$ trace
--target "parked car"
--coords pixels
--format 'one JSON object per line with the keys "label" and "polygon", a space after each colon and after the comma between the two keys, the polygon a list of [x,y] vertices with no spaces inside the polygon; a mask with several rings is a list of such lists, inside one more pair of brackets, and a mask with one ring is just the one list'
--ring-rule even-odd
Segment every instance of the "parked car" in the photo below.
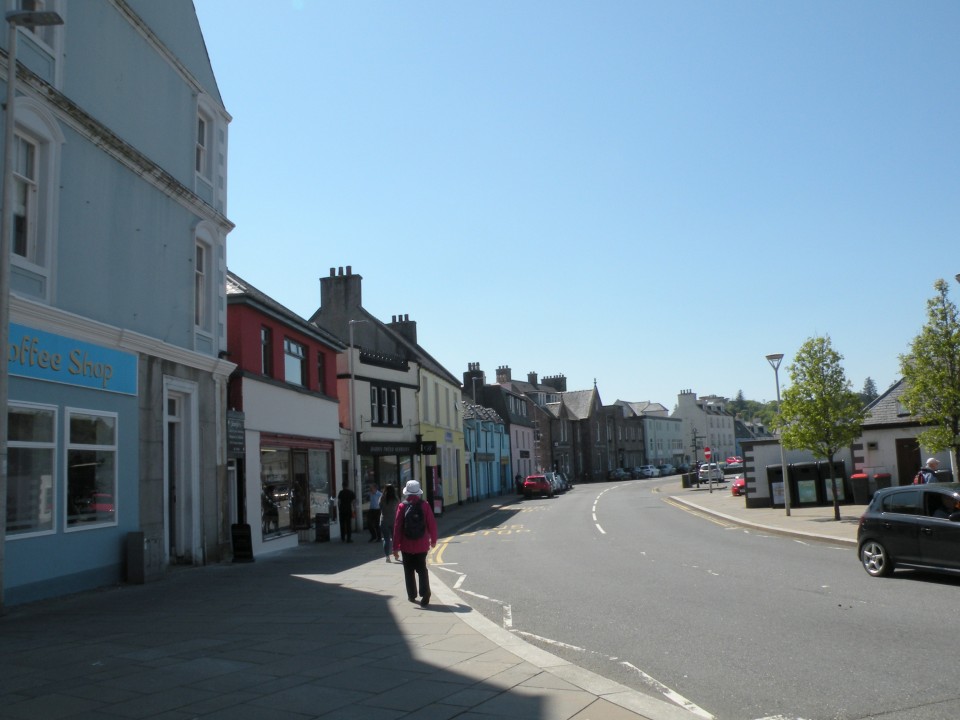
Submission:
{"label": "parked car", "polygon": [[875,577],[887,576],[897,567],[902,567],[956,573],[960,572],[960,483],[933,483],[924,485],[895,486],[877,491],[859,521],[857,537],[858,557],[866,572]]}
{"label": "parked car", "polygon": [[562,472],[558,472],[556,475],[560,481],[564,491],[566,491],[572,488],[572,484],[566,474]]}
{"label": "parked car", "polygon": [[683,474],[689,473],[691,470],[691,466],[686,463],[680,463],[676,468],[676,472]]}
{"label": "parked car", "polygon": [[622,468],[615,468],[610,470],[608,474],[608,479],[613,480],[623,480],[634,479],[630,472]]}
{"label": "parked car", "polygon": [[736,475],[731,484],[731,493],[735,496],[741,496],[746,494],[746,483],[743,475]]}
{"label": "parked car", "polygon": [[554,494],[560,494],[565,492],[566,488],[557,473],[551,471],[543,473],[554,489]]}
{"label": "parked car", "polygon": [[652,465],[643,465],[638,468],[641,477],[647,478],[658,477],[660,473],[656,467]]}
{"label": "parked car", "polygon": [[700,466],[698,473],[699,482],[707,482],[711,481],[718,482],[722,482],[726,480],[722,468],[716,463],[705,463]]}
{"label": "parked car", "polygon": [[535,496],[546,496],[552,498],[556,494],[552,484],[544,474],[528,475],[524,480],[523,491],[525,498],[529,499]]}
{"label": "parked car", "polygon": [[735,465],[742,465],[743,461],[742,457],[738,456],[731,456],[727,457],[725,461],[728,466]]}
{"label": "parked car", "polygon": [[660,476],[667,476],[675,474],[677,472],[673,465],[668,463],[666,463],[657,466]]}

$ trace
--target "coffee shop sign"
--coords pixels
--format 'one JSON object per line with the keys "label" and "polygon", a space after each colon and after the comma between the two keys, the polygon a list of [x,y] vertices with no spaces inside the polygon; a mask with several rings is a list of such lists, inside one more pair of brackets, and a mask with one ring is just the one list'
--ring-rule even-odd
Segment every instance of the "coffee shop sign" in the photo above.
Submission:
{"label": "coffee shop sign", "polygon": [[9,373],[16,376],[61,383],[132,395],[137,394],[137,360],[135,355],[11,323],[10,328],[8,361]]}

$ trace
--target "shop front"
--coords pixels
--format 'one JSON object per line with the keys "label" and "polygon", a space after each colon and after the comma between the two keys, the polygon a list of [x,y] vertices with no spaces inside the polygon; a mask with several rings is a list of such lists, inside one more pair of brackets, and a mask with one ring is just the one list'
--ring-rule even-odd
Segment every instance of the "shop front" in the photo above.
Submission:
{"label": "shop front", "polygon": [[12,605],[115,583],[124,578],[123,545],[126,534],[139,528],[139,506],[137,462],[138,422],[138,370],[136,354],[12,323],[10,327],[9,364],[10,382],[7,496],[4,573],[5,601]]}
{"label": "shop front", "polygon": [[260,437],[259,454],[260,458],[259,491],[261,512],[260,531],[263,542],[296,535],[299,541],[309,541],[318,515],[328,515],[330,511],[330,497],[334,458],[334,444],[327,440],[262,433]]}

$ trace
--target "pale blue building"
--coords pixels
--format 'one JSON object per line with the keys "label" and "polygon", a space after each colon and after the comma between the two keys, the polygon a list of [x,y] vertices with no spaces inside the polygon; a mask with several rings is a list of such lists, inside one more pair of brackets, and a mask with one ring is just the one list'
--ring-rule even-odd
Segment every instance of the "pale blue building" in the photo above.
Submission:
{"label": "pale blue building", "polygon": [[509,475],[510,467],[510,436],[501,417],[494,410],[479,405],[465,402],[463,423],[465,447],[468,460],[468,499],[477,499],[513,493],[513,486]]}
{"label": "pale blue building", "polygon": [[[224,427],[226,381],[234,366],[226,360],[226,237],[232,227],[226,216],[228,115],[223,105],[191,0],[44,1],[43,7],[62,16],[63,25],[19,29],[17,47],[21,70],[16,85],[11,324],[9,468],[2,574],[4,603],[13,604],[114,583],[158,578],[172,563],[198,564],[228,558],[238,498],[227,473]],[[0,64],[4,85],[10,77],[5,46]],[[8,0],[5,8],[28,6]]]}

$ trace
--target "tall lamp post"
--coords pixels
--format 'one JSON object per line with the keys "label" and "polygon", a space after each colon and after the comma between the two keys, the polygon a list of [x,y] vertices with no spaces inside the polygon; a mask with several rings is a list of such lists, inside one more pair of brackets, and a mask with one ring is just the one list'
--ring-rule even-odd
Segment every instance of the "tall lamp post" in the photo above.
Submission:
{"label": "tall lamp post", "polygon": [[[349,392],[351,436],[351,463],[353,467],[354,489],[358,499],[362,502],[362,491],[360,485],[359,436],[355,398],[354,349],[354,324],[367,322],[367,320],[358,320],[350,319],[348,323],[349,345],[349,354],[348,358],[350,379]],[[358,517],[362,514],[358,512]]]}
{"label": "tall lamp post", "polygon": [[[788,473],[781,433],[779,441],[781,460],[781,467],[784,493],[785,513],[788,517],[791,515],[790,491],[788,477]],[[766,358],[774,370],[775,374],[777,394],[777,409],[779,415],[781,402],[778,369],[784,356],[783,354],[769,354]]]}
{"label": "tall lamp post", "polygon": [[18,27],[23,26],[32,29],[39,26],[58,25],[64,21],[56,12],[16,10],[4,14],[8,25],[6,97],[4,123],[4,152],[2,172],[3,191],[0,212],[0,520],[3,524],[3,531],[0,535],[0,609],[3,605],[4,589],[3,578],[4,572],[8,477],[8,439],[9,359],[8,355],[10,324],[10,257],[12,241],[13,207],[14,192],[13,183],[13,168],[15,113],[15,101]]}

